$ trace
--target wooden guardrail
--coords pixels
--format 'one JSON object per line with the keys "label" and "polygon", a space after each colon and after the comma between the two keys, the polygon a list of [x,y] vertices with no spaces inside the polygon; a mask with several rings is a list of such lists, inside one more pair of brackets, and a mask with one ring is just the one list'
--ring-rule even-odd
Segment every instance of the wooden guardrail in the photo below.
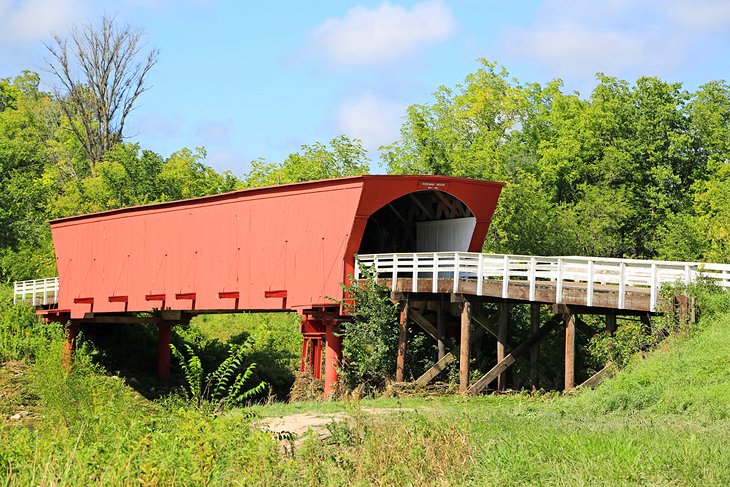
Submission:
{"label": "wooden guardrail", "polygon": [[423,252],[357,255],[356,278],[360,278],[360,265],[373,268],[380,278],[391,279],[391,287],[395,288],[398,278],[412,278],[412,291],[417,292],[419,280],[432,280],[432,292],[437,292],[437,280],[451,278],[453,293],[459,293],[459,284],[462,279],[476,279],[476,295],[483,295],[483,285],[486,280],[499,280],[502,284],[502,298],[508,298],[509,283],[518,282],[529,285],[529,300],[534,301],[537,284],[552,283],[556,288],[556,303],[561,304],[563,286],[567,283],[583,283],[586,287],[586,306],[593,306],[594,286],[614,286],[618,295],[618,309],[625,309],[625,299],[629,289],[646,288],[650,294],[650,310],[655,312],[660,287],[666,283],[691,283],[702,277],[712,281],[722,288],[730,288],[730,265],[648,260],[559,256],[552,257],[460,252]]}
{"label": "wooden guardrail", "polygon": [[19,281],[14,283],[14,303],[25,302],[35,306],[48,306],[58,304],[59,281],[57,277],[53,278],[49,278],[33,280]]}

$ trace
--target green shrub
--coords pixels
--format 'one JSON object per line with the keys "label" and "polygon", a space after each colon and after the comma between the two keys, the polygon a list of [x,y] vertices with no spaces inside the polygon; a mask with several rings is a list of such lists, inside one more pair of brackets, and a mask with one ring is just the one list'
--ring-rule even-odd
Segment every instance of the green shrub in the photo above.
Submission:
{"label": "green shrub", "polygon": [[350,389],[362,385],[369,390],[382,389],[388,379],[392,378],[395,372],[398,337],[398,305],[392,302],[389,297],[390,290],[385,286],[378,283],[376,272],[364,267],[361,274],[366,282],[362,286],[352,278],[351,285],[342,287],[350,299],[343,302],[351,320],[342,324],[340,331],[342,338],[342,351],[345,358],[341,367],[340,378],[344,385]]}

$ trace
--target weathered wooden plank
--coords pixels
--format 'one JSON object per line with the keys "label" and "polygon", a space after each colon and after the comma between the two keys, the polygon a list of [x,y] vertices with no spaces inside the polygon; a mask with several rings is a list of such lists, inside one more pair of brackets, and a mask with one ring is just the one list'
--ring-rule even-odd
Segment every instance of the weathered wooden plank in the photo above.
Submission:
{"label": "weathered wooden plank", "polygon": [[563,314],[565,325],[565,361],[564,384],[564,391],[571,391],[575,386],[575,350],[576,316],[569,312]]}
{"label": "weathered wooden plank", "polygon": [[486,316],[480,312],[473,308],[472,313],[472,320],[486,330],[493,336],[496,338],[498,337],[496,324],[498,319],[499,313],[494,313],[488,316]]}
{"label": "weathered wooden plank", "polygon": [[[497,361],[498,363],[502,361],[506,355],[506,349],[509,332],[510,311],[506,302],[501,302],[498,306],[497,346],[496,344]],[[497,377],[497,390],[502,391],[506,389],[506,377],[504,373],[500,373]]]}
{"label": "weathered wooden plank", "polygon": [[403,382],[404,378],[405,358],[407,342],[407,324],[408,310],[409,308],[407,300],[400,303],[401,311],[400,309],[399,332],[399,339],[397,352],[396,375],[396,382]]}
{"label": "weathered wooden plank", "polygon": [[445,338],[445,325],[444,308],[444,304],[443,299],[439,299],[437,307],[437,337],[438,355],[438,359],[441,360],[446,355]]}
{"label": "weathered wooden plank", "polygon": [[[593,307],[597,309],[618,309],[618,287],[614,286],[595,284],[594,288]],[[627,286],[624,307],[624,311],[649,311],[650,301],[649,289]],[[587,288],[586,284],[563,283],[563,304],[574,306],[587,306]],[[555,303],[556,285],[548,281],[536,283],[535,290],[535,301],[543,303]],[[529,302],[529,286],[526,281],[511,280],[508,292],[508,300]],[[482,297],[502,298],[502,280],[485,280],[483,282]],[[475,279],[459,279],[459,291],[462,295],[477,296],[477,284]],[[438,293],[452,293],[454,285],[453,279],[439,278],[436,287]],[[412,278],[399,278],[394,291],[404,293],[412,293]],[[417,293],[433,293],[433,288],[432,278],[418,278]],[[382,279],[383,284],[390,285],[390,279]]]}
{"label": "weathered wooden plank", "polygon": [[548,333],[562,322],[561,318],[557,317],[550,320],[537,331],[516,347],[501,361],[471,386],[466,393],[471,394],[476,394],[480,392],[496,379],[499,374],[503,372],[517,360],[515,359],[527,350],[535,343],[543,339]]}
{"label": "weathered wooden plank", "polygon": [[460,392],[466,392],[469,386],[469,362],[470,356],[469,352],[470,336],[471,314],[471,304],[468,300],[462,304],[461,323],[460,358]]}
{"label": "weathered wooden plank", "polygon": [[[537,342],[530,348],[530,382],[533,389],[537,389],[539,386],[538,367],[539,351],[539,342]],[[530,303],[530,310],[531,330],[533,334],[539,330],[541,318],[540,315],[540,303]]]}
{"label": "weathered wooden plank", "polygon": [[614,375],[616,370],[615,365],[610,361],[606,366],[597,372],[584,382],[577,386],[577,388],[593,388],[600,384],[604,380]]}
{"label": "weathered wooden plank", "polygon": [[428,385],[431,381],[437,377],[439,373],[440,373],[448,367],[454,359],[454,355],[450,352],[448,352],[435,364],[415,381],[418,385],[424,386]]}
{"label": "weathered wooden plank", "polygon": [[438,341],[438,331],[421,313],[409,306],[407,313],[409,318],[426,332],[430,336],[434,339]]}

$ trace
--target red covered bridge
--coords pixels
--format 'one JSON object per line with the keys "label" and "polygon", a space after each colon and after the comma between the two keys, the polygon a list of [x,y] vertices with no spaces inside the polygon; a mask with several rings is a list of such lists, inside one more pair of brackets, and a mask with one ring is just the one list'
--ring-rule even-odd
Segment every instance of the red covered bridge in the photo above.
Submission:
{"label": "red covered bridge", "polygon": [[[480,251],[503,185],[499,183],[438,176],[360,176],[238,191],[194,199],[140,206],[54,220],[51,225],[59,276],[58,307],[44,312],[49,319],[68,322],[72,341],[79,323],[117,323],[150,322],[160,325],[158,370],[162,376],[168,374],[170,327],[200,313],[244,312],[284,310],[297,312],[302,316],[303,350],[302,364],[308,363],[319,377],[322,348],[326,343],[325,384],[327,392],[336,380],[336,366],[341,357],[339,338],[333,332],[344,318],[336,300],[343,298],[341,286],[354,271],[355,255],[399,252]],[[152,312],[151,316],[140,317],[139,312]]]}

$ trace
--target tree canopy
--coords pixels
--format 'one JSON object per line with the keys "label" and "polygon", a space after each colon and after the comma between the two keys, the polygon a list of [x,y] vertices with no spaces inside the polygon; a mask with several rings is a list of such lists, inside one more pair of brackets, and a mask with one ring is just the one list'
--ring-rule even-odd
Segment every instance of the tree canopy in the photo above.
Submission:
{"label": "tree canopy", "polygon": [[[559,79],[544,84],[520,82],[495,63],[484,61],[456,87],[439,87],[429,102],[409,107],[397,141],[381,150],[382,165],[392,174],[441,174],[507,182],[485,244],[486,251],[551,255],[582,255],[716,261],[730,261],[730,84],[714,80],[693,91],[655,77],[638,78],[634,83],[598,74],[596,87],[587,97],[565,92]],[[47,219],[119,207],[206,195],[238,189],[368,173],[371,162],[360,140],[339,136],[326,143],[306,144],[280,162],[253,160],[249,172],[240,178],[229,172],[218,172],[207,165],[205,148],[183,148],[166,157],[117,137],[96,161],[78,136],[81,114],[64,108],[62,100],[40,89],[40,75],[26,71],[14,78],[0,79],[0,279],[7,281],[54,275],[55,266]]]}

